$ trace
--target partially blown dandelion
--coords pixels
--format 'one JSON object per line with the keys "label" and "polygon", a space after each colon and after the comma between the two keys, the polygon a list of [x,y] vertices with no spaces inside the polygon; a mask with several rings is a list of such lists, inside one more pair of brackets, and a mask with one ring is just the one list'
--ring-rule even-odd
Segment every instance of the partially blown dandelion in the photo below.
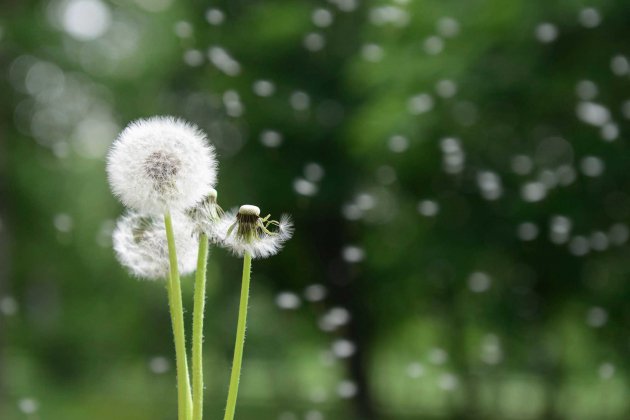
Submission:
{"label": "partially blown dandelion", "polygon": [[217,201],[217,193],[216,189],[211,189],[208,194],[199,204],[187,211],[187,215],[195,227],[196,232],[199,236],[198,261],[195,283],[194,297],[192,350],[193,366],[193,405],[192,410],[193,420],[201,420],[203,412],[203,354],[202,350],[203,338],[203,324],[205,301],[206,275],[206,267],[209,237],[214,243],[218,243],[217,224],[224,213]]}
{"label": "partially blown dandelion", "polygon": [[[134,211],[129,211],[118,219],[113,235],[113,245],[117,260],[135,276],[146,279],[166,279],[169,274],[169,257],[166,230],[162,219],[149,215],[142,215]],[[181,274],[189,274],[195,270],[197,257],[197,236],[194,232],[194,226],[184,215],[173,215],[173,224],[175,236],[175,241],[178,253],[178,267]]]}
{"label": "partially blown dandelion", "polygon": [[270,220],[270,216],[260,217],[260,210],[257,206],[249,205],[242,205],[237,213],[231,212],[226,214],[222,219],[218,228],[223,240],[223,245],[241,258],[248,253],[254,258],[266,258],[276,254],[280,251],[284,243],[293,235],[293,225],[288,215],[282,215],[280,221]]}
{"label": "partially blown dandelion", "polygon": [[206,136],[194,125],[172,117],[154,117],[131,123],[118,137],[111,148],[107,162],[107,171],[111,187],[115,195],[128,207],[144,213],[163,214],[171,210],[183,210],[193,206],[204,198],[216,182],[216,159],[214,149],[208,142]]}
{"label": "partially blown dandelion", "polygon": [[[283,215],[279,221],[270,220],[270,215],[260,218],[260,210],[257,206],[249,205],[242,205],[237,214],[229,213],[223,218],[220,225],[223,239],[223,245],[228,248],[235,254],[243,257],[243,265],[242,282],[234,356],[224,420],[234,420],[244,347],[252,257],[259,258],[266,258],[279,252],[285,242],[291,237],[293,228],[289,216]],[[275,230],[270,230],[270,227],[275,227]]]}
{"label": "partially blown dandelion", "polygon": [[220,242],[219,234],[220,222],[224,215],[223,209],[218,204],[217,199],[218,193],[213,187],[204,199],[194,207],[187,210],[186,213],[195,225],[196,231],[200,234],[204,234],[215,243]]}

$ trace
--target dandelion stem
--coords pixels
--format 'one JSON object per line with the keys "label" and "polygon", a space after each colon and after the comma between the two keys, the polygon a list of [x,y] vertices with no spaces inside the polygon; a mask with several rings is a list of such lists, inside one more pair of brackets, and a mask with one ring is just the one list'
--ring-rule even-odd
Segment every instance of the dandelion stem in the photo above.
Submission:
{"label": "dandelion stem", "polygon": [[204,392],[203,381],[203,356],[202,352],[203,336],[203,326],[205,299],[206,281],[206,266],[208,254],[208,236],[203,232],[200,236],[196,274],[194,294],[193,332],[192,341],[192,375],[193,397],[193,420],[202,420],[203,412],[203,396]]}
{"label": "dandelion stem", "polygon": [[169,303],[171,315],[176,354],[176,364],[178,388],[178,420],[191,420],[192,416],[192,405],[186,349],[181,288],[172,222],[171,215],[167,212],[164,217],[168,245],[170,266],[170,273],[168,287]]}
{"label": "dandelion stem", "polygon": [[233,420],[235,412],[238,390],[242,361],[245,336],[247,313],[248,307],[249,289],[251,270],[251,254],[247,251],[244,256],[243,264],[242,285],[240,300],[239,313],[233,363],[230,381],[225,415],[223,420]]}

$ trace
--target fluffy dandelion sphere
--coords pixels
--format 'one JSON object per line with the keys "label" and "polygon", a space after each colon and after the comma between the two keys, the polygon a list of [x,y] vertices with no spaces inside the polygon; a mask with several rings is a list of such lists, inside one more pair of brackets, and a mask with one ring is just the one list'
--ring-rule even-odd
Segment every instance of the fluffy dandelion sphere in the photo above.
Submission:
{"label": "fluffy dandelion sphere", "polygon": [[284,244],[293,235],[293,223],[288,215],[282,215],[279,221],[269,220],[269,216],[260,218],[260,210],[257,206],[249,205],[242,205],[237,213],[233,211],[225,214],[219,222],[217,229],[222,240],[221,244],[237,256],[241,257],[247,252],[254,258],[266,258],[276,254],[281,250]]}
{"label": "fluffy dandelion sphere", "polygon": [[182,120],[171,117],[154,117],[133,122],[122,131],[111,147],[107,161],[107,170],[110,184],[113,192],[125,206],[143,213],[162,214],[169,210],[180,211],[191,207],[202,200],[210,191],[216,182],[217,163],[213,146],[209,144],[206,135],[195,126]]}
{"label": "fluffy dandelion sphere", "polygon": [[[113,235],[113,244],[116,256],[120,263],[135,276],[146,279],[162,279],[168,276],[170,266],[169,259],[167,238],[163,218],[149,215],[142,215],[134,211],[130,211],[118,219]],[[198,238],[194,231],[194,227],[188,218],[178,213],[172,215],[175,243],[178,256],[178,266],[180,274],[185,275],[195,271],[196,265]]]}

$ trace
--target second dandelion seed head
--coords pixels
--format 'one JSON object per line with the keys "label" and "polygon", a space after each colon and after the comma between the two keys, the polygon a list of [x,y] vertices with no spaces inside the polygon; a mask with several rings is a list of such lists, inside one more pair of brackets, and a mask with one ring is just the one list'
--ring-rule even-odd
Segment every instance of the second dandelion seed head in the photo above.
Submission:
{"label": "second dandelion seed head", "polygon": [[214,242],[219,242],[218,229],[219,222],[224,215],[224,211],[219,205],[217,200],[218,194],[216,190],[212,188],[203,200],[195,206],[187,210],[186,213],[195,225],[197,233],[204,233]]}

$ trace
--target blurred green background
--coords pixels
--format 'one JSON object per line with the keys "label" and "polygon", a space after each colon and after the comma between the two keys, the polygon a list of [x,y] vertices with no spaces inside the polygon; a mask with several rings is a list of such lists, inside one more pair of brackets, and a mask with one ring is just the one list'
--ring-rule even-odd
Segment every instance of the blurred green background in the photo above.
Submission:
{"label": "blurred green background", "polygon": [[[268,260],[255,261],[248,334],[237,418],[245,420],[411,419],[630,419],[630,248],[628,244],[630,213],[630,3],[619,0],[401,0],[383,1],[191,0],[2,0],[0,14],[0,419],[171,420],[177,415],[172,338],[164,285],[134,280],[114,260],[110,239],[113,222],[123,209],[108,190],[103,157],[118,132],[133,119],[166,113],[186,118],[206,130],[220,153],[219,195],[225,209],[249,202],[276,216],[285,211],[295,218],[296,234],[281,254]],[[211,251],[205,341],[207,419],[222,419],[237,316],[241,262],[219,249]],[[184,298],[190,325],[192,281],[184,278]]]}

